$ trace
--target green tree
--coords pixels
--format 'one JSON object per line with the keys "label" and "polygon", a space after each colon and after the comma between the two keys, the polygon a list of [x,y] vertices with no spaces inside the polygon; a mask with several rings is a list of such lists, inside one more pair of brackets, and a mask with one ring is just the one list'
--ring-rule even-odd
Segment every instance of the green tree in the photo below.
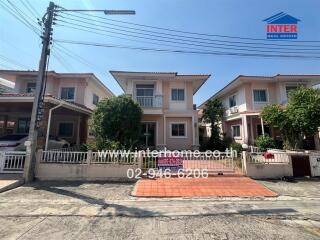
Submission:
{"label": "green tree", "polygon": [[269,105],[264,108],[262,112],[262,117],[264,122],[274,127],[279,128],[284,140],[284,147],[287,149],[301,149],[303,146],[303,138],[308,136],[312,136],[316,134],[320,125],[320,91],[316,89],[300,87],[295,90],[289,93],[289,98],[287,106],[283,106],[278,104]]}
{"label": "green tree", "polygon": [[223,119],[224,112],[224,108],[220,100],[216,99],[212,99],[207,102],[203,111],[202,122],[211,124],[211,135],[207,146],[206,147],[207,149],[216,150],[225,150],[222,148],[224,148],[223,144],[221,140],[220,131],[220,125]]}
{"label": "green tree", "polygon": [[126,149],[132,149],[135,147],[139,146],[139,142],[141,130],[142,109],[137,103],[133,101],[131,97],[125,95],[121,95],[121,96],[105,99],[99,102],[93,114],[92,119],[92,128],[97,140],[97,148],[111,148],[118,147]]}

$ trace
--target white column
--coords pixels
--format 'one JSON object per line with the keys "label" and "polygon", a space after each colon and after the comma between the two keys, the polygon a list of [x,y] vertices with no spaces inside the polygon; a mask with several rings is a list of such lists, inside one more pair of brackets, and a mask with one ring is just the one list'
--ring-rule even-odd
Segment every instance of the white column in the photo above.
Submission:
{"label": "white column", "polygon": [[193,146],[196,145],[195,138],[195,126],[194,128],[195,122],[194,115],[192,115],[192,127],[193,141],[192,139],[193,145],[192,143]]}
{"label": "white column", "polygon": [[265,136],[264,126],[263,122],[263,118],[260,116],[261,121],[262,135]]}
{"label": "white column", "polygon": [[248,142],[248,132],[247,121],[247,117],[245,114],[242,118],[242,125],[243,135],[242,133],[243,139],[243,143],[247,144]]}
{"label": "white column", "polygon": [[254,138],[253,125],[253,118],[251,115],[250,120],[250,127],[251,139],[251,143],[253,146],[254,142]]}
{"label": "white column", "polygon": [[163,142],[164,146],[166,146],[166,118],[164,114],[163,116],[163,139],[164,137]]}
{"label": "white column", "polygon": [[80,145],[80,116],[78,116],[77,121],[77,135],[76,138],[77,136],[76,141],[76,145]]}

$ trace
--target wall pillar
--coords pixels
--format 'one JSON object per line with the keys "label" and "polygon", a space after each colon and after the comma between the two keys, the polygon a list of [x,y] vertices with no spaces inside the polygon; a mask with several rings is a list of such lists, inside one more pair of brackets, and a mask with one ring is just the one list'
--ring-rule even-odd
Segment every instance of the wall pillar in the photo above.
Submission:
{"label": "wall pillar", "polygon": [[245,114],[242,118],[242,126],[243,134],[242,132],[243,139],[243,143],[248,144],[248,128],[247,117]]}

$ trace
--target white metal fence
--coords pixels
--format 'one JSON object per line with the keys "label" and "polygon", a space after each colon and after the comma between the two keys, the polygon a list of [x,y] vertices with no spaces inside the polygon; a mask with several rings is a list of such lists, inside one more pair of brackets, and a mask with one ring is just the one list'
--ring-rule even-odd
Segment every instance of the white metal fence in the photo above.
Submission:
{"label": "white metal fence", "polygon": [[25,160],[26,152],[20,151],[13,151],[7,152],[1,151],[0,154],[0,173],[21,173],[23,172]]}
{"label": "white metal fence", "polygon": [[[234,172],[235,170],[234,161],[234,157],[229,154],[223,153],[218,154],[220,155],[209,155],[204,152],[197,152],[195,155],[194,151],[186,154],[182,154],[177,158],[182,158],[183,165],[181,169],[185,170],[189,169],[193,170],[197,169],[198,170],[206,170],[209,172]],[[143,170],[154,169],[156,170],[158,167],[158,161],[160,156],[145,156],[141,159],[143,159],[142,166]]]}
{"label": "white metal fence", "polygon": [[285,152],[264,152],[266,153],[260,152],[250,152],[249,154],[248,152],[248,157],[249,163],[258,164],[289,164],[290,160],[289,159],[289,155]]}
{"label": "white metal fence", "polygon": [[92,151],[84,152],[70,152],[48,151],[40,151],[40,162],[45,163],[52,163],[87,164],[113,164],[111,163],[118,164],[136,164],[138,158],[137,154],[133,153],[122,154],[117,154],[110,152],[90,152]]}

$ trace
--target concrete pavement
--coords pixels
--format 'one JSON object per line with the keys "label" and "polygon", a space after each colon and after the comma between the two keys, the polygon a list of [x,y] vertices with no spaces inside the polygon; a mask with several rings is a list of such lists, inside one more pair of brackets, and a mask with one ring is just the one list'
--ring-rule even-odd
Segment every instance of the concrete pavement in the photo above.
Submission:
{"label": "concrete pavement", "polygon": [[[0,194],[0,239],[124,239],[298,239],[320,239],[320,210],[319,181],[311,182],[294,183],[263,181],[262,183],[281,194],[276,198],[199,198],[195,199],[179,198],[170,199],[134,198],[129,195],[132,189],[133,184],[105,183],[69,183],[57,182],[37,183],[17,188]],[[292,195],[286,194],[287,189],[292,189]],[[306,195],[300,194],[304,187]]]}

